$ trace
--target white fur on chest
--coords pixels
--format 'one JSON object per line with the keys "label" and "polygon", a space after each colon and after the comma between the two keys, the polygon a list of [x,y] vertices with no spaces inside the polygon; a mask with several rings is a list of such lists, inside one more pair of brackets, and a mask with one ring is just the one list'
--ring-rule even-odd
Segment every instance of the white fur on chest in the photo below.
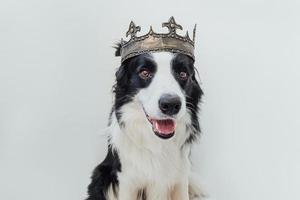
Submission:
{"label": "white fur on chest", "polygon": [[121,144],[119,143],[118,147],[120,159],[122,166],[122,173],[126,178],[138,183],[142,185],[152,184],[153,183],[160,184],[162,187],[171,186],[177,182],[181,181],[180,179],[188,174],[188,170],[190,165],[188,158],[188,153],[186,149],[182,150],[178,149],[175,145],[165,145],[158,144],[154,145],[155,152],[135,145],[129,138],[128,139],[125,134],[121,137],[123,138]]}

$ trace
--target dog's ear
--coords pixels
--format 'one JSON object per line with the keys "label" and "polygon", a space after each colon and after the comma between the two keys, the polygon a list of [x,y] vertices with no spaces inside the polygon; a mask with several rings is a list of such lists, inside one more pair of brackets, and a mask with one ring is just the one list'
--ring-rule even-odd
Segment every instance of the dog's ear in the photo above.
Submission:
{"label": "dog's ear", "polygon": [[116,93],[122,93],[122,91],[126,91],[128,87],[129,83],[129,79],[126,65],[122,64],[117,70],[115,74],[116,80],[116,81],[113,87],[113,92]]}
{"label": "dog's ear", "polygon": [[119,41],[114,47],[116,51],[115,52],[115,56],[121,56],[121,44]]}
{"label": "dog's ear", "polygon": [[[125,83],[126,83],[128,79],[126,70],[127,70],[125,66],[127,64],[123,63],[122,64],[117,70],[115,74],[117,85],[122,86],[124,82]],[[121,56],[121,42],[118,42],[114,47],[116,51],[115,52],[115,56]]]}
{"label": "dog's ear", "polygon": [[117,84],[119,82],[121,82],[124,78],[125,80],[127,76],[126,75],[126,69],[124,64],[122,64],[117,70],[115,74]]}

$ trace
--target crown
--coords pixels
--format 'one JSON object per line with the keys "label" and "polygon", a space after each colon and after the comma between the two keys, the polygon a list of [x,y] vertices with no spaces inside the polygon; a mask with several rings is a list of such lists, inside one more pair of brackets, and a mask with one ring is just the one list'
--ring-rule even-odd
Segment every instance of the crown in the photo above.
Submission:
{"label": "crown", "polygon": [[130,36],[130,39],[127,41],[121,39],[121,45],[120,43],[121,50],[121,54],[120,54],[122,62],[129,58],[145,53],[149,52],[153,52],[166,51],[174,53],[181,53],[189,56],[194,60],[194,47],[195,39],[196,25],[194,26],[193,35],[193,39],[190,39],[189,35],[187,31],[185,36],[178,35],[175,30],[179,29],[182,30],[182,26],[176,23],[174,17],[171,17],[168,22],[162,23],[162,27],[167,27],[169,31],[168,33],[155,33],[151,25],[149,31],[146,35],[140,36],[135,35],[141,30],[140,26],[136,26],[132,20],[129,26],[129,29],[126,34],[126,37]]}

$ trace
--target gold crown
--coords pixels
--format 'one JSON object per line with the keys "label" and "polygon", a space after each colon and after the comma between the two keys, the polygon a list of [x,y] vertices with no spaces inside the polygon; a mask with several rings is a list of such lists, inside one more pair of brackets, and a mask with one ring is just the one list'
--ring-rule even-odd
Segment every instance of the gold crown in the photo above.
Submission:
{"label": "gold crown", "polygon": [[126,34],[126,37],[131,36],[128,42],[121,39],[121,58],[122,62],[129,58],[145,53],[150,52],[166,51],[176,53],[181,53],[189,56],[194,59],[194,47],[195,39],[196,25],[194,26],[193,35],[193,39],[191,40],[187,31],[185,36],[178,35],[175,30],[179,29],[182,30],[182,26],[176,23],[174,17],[171,17],[168,22],[162,24],[162,27],[166,27],[169,29],[169,33],[155,33],[150,25],[150,31],[145,35],[139,37],[135,35],[141,30],[140,26],[136,26],[131,20],[129,27],[129,29]]}

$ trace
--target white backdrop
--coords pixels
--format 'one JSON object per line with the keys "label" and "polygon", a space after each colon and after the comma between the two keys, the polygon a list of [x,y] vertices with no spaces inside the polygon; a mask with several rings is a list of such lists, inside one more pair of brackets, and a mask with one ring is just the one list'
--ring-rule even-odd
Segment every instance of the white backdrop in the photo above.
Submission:
{"label": "white backdrop", "polygon": [[112,101],[111,92],[115,70],[119,64],[119,59],[113,56],[114,51],[112,47],[116,41],[123,37],[132,18],[142,29],[144,34],[152,23],[157,31],[162,31],[159,25],[173,14],[179,23],[191,31],[194,23],[198,24],[196,51],[197,63],[205,95],[201,112],[202,140],[194,147],[193,156],[194,170],[199,173],[203,186],[213,200],[293,200],[300,199],[299,189],[300,185],[300,127],[299,89],[300,81],[300,55],[299,1],[253,0],[237,0],[157,1],[107,1],[95,0],[85,1],[63,0],[9,0],[0,4],[0,200],[83,200],[86,195],[86,189],[92,169],[102,160],[106,152],[106,137],[103,135]]}

